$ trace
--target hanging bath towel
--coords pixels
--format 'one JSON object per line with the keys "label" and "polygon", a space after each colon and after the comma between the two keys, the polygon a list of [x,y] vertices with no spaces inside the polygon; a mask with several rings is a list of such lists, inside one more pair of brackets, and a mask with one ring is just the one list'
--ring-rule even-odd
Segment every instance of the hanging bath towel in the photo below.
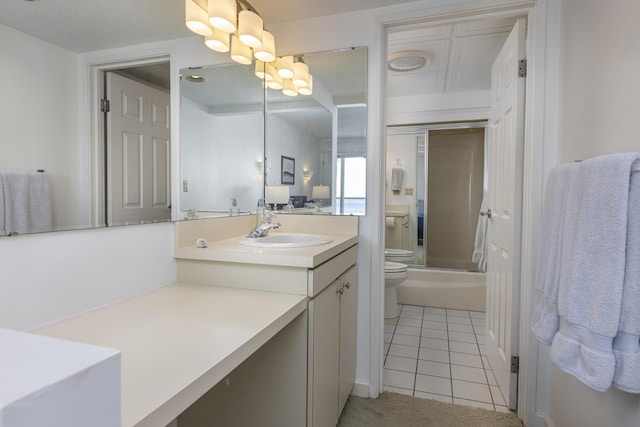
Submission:
{"label": "hanging bath towel", "polygon": [[619,329],[618,333],[614,340],[614,353],[616,361],[616,366],[614,380],[614,386],[622,390],[633,393],[640,393],[640,161],[636,161],[631,177],[629,195],[625,271]]}
{"label": "hanging bath towel", "polygon": [[552,341],[551,359],[560,369],[572,375],[588,386],[599,391],[606,391],[612,384],[616,363],[613,351],[613,339],[617,335],[620,318],[625,270],[628,207],[631,170],[633,165],[640,156],[637,152],[602,156],[580,162],[574,185],[567,188],[560,254],[557,306],[559,317],[559,329]]}
{"label": "hanging bath towel", "polygon": [[576,181],[580,165],[578,163],[560,165],[552,169],[547,180],[543,205],[542,227],[539,254],[536,273],[536,285],[538,296],[538,303],[532,318],[532,330],[540,342],[550,346],[553,339],[559,328],[559,318],[557,304],[559,286],[560,256],[565,221],[573,220],[566,212],[566,200],[569,189],[577,185]]}

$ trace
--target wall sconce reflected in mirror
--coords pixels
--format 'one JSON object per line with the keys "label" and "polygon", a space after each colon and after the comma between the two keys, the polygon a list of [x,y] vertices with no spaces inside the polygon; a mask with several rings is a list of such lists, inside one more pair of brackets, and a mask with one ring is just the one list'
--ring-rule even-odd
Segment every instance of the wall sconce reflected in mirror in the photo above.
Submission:
{"label": "wall sconce reflected in mirror", "polygon": [[260,159],[259,158],[256,162],[256,167],[258,175],[260,176],[262,175],[263,167],[263,161]]}
{"label": "wall sconce reflected in mirror", "polygon": [[303,173],[303,178],[304,182],[309,182],[311,179],[313,175],[313,171],[304,170]]}

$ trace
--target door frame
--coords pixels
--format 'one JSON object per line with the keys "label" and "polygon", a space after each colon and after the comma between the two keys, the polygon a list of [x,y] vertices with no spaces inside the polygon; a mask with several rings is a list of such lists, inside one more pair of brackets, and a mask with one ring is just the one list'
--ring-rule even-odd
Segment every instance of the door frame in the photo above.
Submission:
{"label": "door frame", "polygon": [[[130,49],[123,49],[116,52],[110,51],[103,53],[81,55],[78,62],[79,70],[78,77],[80,81],[79,106],[78,112],[80,140],[88,141],[88,158],[85,159],[88,166],[87,176],[90,184],[88,190],[90,203],[88,220],[93,227],[106,227],[105,198],[106,194],[105,179],[105,162],[104,123],[100,109],[100,101],[103,95],[103,76],[104,72],[116,69],[165,62],[169,62],[172,76],[174,72],[174,65],[172,61],[173,52],[169,49],[163,48],[155,48],[146,50]],[[171,165],[174,164],[172,149]],[[171,92],[175,89],[172,83]]]}
{"label": "door frame", "polygon": [[[538,344],[532,334],[527,333],[536,299],[534,282],[542,202],[542,197],[545,175],[555,162],[555,151],[557,144],[558,118],[557,96],[544,96],[547,88],[559,88],[558,64],[547,64],[547,38],[555,44],[551,52],[550,59],[558,59],[560,54],[556,51],[561,35],[559,19],[554,18],[550,11],[557,13],[561,11],[560,6],[549,4],[549,0],[515,2],[505,1],[499,6],[472,8],[463,6],[426,10],[421,14],[414,12],[380,17],[381,54],[378,62],[381,92],[379,136],[386,135],[386,81],[387,33],[390,28],[409,24],[427,22],[436,24],[471,19],[509,15],[520,15],[527,18],[527,37],[526,46],[528,65],[527,82],[525,92],[525,138],[524,145],[521,260],[520,283],[519,344],[520,364],[518,406],[518,417],[528,425],[544,425],[548,405],[543,396],[538,397],[537,379],[546,372],[539,372],[538,359]],[[373,283],[371,321],[371,379],[370,390],[373,398],[382,391],[383,360],[381,356],[384,344],[383,319],[384,283]],[[380,164],[386,164],[386,141],[381,139],[379,146]],[[379,219],[384,217],[385,196],[381,193],[382,198],[378,208]],[[383,248],[373,248],[374,258],[383,259]],[[372,271],[372,277],[385,277],[378,271]],[[384,177],[380,177],[380,188],[384,188]],[[385,224],[378,224],[379,233]],[[544,79],[549,75],[549,83]]]}

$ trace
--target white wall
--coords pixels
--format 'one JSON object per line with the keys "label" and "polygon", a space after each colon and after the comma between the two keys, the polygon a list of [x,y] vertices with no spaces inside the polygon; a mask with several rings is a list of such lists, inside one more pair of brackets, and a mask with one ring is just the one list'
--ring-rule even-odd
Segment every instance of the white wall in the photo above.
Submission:
{"label": "white wall", "polygon": [[21,330],[26,330],[166,285],[176,281],[176,268],[173,256],[173,224],[163,223],[110,228],[37,234],[0,238],[0,327]]}
{"label": "white wall", "polygon": [[54,229],[66,229],[72,226],[89,223],[87,196],[88,174],[83,167],[88,161],[88,148],[80,145],[78,136],[77,107],[78,86],[77,79],[76,54],[0,24],[0,93],[3,100],[0,104],[0,172],[34,172],[38,169],[44,169],[51,177],[53,221]]}
{"label": "white wall", "polygon": [[[321,179],[320,164],[321,152],[324,145],[322,141],[304,130],[283,119],[276,114],[267,114],[267,139],[268,143],[266,149],[267,172],[266,185],[281,184],[281,156],[287,156],[295,159],[295,183],[290,188],[290,195],[306,195],[310,200],[312,186]],[[309,182],[304,182],[302,173],[304,169],[314,171],[314,175]]]}
{"label": "white wall", "polygon": [[262,197],[262,172],[258,169],[257,160],[262,158],[264,142],[263,133],[263,117],[261,113],[243,113],[223,115],[210,115],[205,107],[191,100],[181,99],[182,129],[180,141],[182,168],[181,180],[189,180],[189,191],[180,193],[182,198],[180,205],[182,210],[196,208],[202,210],[222,211],[230,209],[232,198],[236,198],[241,211],[256,210],[257,200]]}
{"label": "white wall", "polygon": [[[560,97],[560,114],[559,163],[617,152],[640,151],[640,140],[635,124],[638,118],[638,98],[640,94],[640,81],[637,77],[637,71],[640,67],[640,28],[637,23],[640,18],[640,3],[636,0],[618,0],[611,2],[603,2],[599,0],[564,0],[563,22],[564,39],[561,48],[561,63],[562,75]],[[613,388],[604,393],[594,391],[556,368],[551,366],[550,378],[539,377],[539,388],[548,388],[549,417],[556,427],[572,426],[589,427],[609,426],[628,427],[640,425],[640,396],[625,393]],[[549,367],[543,365],[542,372]],[[544,346],[541,351],[549,351]]]}

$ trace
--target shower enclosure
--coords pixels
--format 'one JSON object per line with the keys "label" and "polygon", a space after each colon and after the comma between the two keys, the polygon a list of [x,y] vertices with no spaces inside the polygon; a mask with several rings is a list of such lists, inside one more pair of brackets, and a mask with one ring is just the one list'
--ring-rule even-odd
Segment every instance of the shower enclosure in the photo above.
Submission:
{"label": "shower enclosure", "polygon": [[416,267],[470,271],[478,271],[478,264],[472,261],[477,226],[485,181],[485,159],[484,150],[486,121],[461,124],[441,124],[415,127],[392,127],[388,128],[387,162],[392,163],[401,158],[405,166],[405,178],[400,193],[387,190],[387,205],[409,205],[409,231],[411,247],[415,254]]}

